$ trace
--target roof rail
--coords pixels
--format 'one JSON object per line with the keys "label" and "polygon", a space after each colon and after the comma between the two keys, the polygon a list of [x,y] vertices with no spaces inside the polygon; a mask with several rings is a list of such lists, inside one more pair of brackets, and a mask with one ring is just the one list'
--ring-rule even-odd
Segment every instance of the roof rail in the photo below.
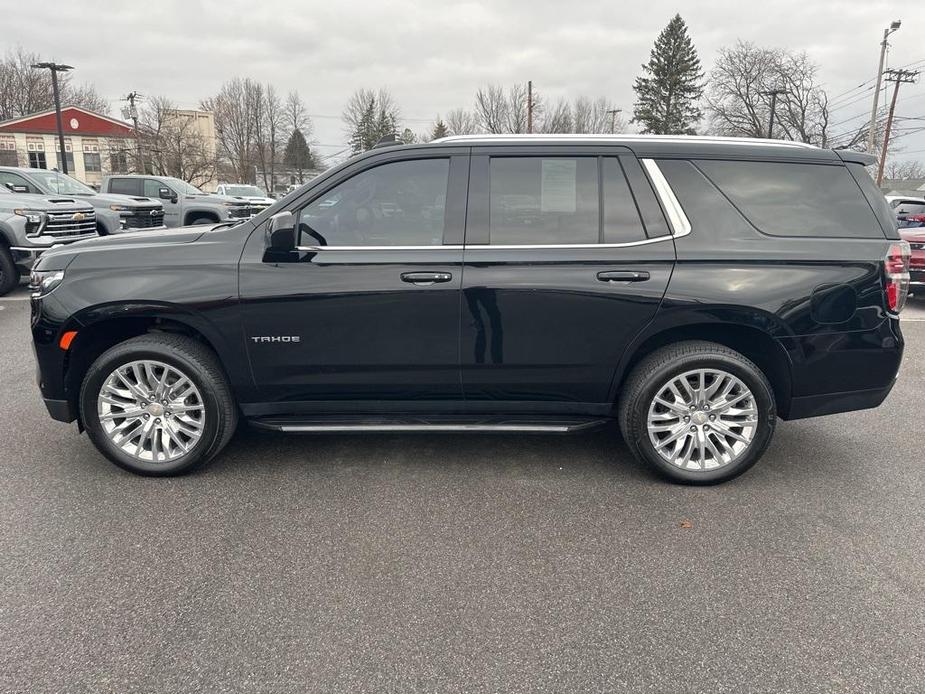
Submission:
{"label": "roof rail", "polygon": [[588,134],[484,134],[482,135],[453,135],[433,140],[432,143],[453,142],[467,142],[488,141],[493,142],[514,141],[521,142],[531,140],[561,142],[578,142],[583,141],[625,143],[663,142],[684,143],[709,143],[748,146],[761,145],[793,148],[820,149],[814,145],[802,142],[757,138],[714,136],[664,135],[650,135],[646,134],[632,135]]}

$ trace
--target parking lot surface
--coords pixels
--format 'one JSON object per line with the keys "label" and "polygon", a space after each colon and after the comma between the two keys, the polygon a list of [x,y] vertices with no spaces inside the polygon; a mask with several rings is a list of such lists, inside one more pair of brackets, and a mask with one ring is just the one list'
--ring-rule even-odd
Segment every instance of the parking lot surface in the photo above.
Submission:
{"label": "parking lot surface", "polygon": [[28,302],[23,286],[0,303],[0,692],[342,691],[347,692],[471,691],[746,692],[925,692],[925,429],[925,302],[914,302],[904,315],[907,350],[900,381],[885,405],[877,410],[781,424],[766,457],[745,476],[719,487],[695,488],[666,485],[632,460],[614,428],[576,436],[280,436],[243,429],[219,458],[201,472],[175,480],[134,477],[105,461],[73,426],[50,421],[39,399],[28,335]]}

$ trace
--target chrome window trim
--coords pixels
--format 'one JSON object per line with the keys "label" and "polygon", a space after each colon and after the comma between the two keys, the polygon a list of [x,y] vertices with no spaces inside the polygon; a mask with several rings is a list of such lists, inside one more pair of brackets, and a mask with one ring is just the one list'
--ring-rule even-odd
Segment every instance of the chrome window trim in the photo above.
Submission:
{"label": "chrome window trim", "polygon": [[673,231],[672,237],[677,238],[685,236],[691,232],[692,227],[680,203],[656,162],[651,159],[640,159],[642,164],[648,174],[657,195],[665,211]]}
{"label": "chrome window trim", "polygon": [[407,246],[396,245],[392,246],[297,246],[295,250],[308,252],[331,251],[388,251],[392,250],[413,251],[436,250],[463,250],[464,245],[438,245],[416,246]]}
{"label": "chrome window trim", "polygon": [[692,226],[675,194],[655,161],[651,159],[640,160],[652,183],[655,193],[664,209],[673,232],[673,234],[635,241],[618,243],[560,244],[506,244],[502,245],[484,244],[408,246],[297,246],[296,250],[304,252],[339,251],[422,251],[445,250],[455,251],[462,250],[497,250],[580,249],[634,247],[682,237],[691,233]]}

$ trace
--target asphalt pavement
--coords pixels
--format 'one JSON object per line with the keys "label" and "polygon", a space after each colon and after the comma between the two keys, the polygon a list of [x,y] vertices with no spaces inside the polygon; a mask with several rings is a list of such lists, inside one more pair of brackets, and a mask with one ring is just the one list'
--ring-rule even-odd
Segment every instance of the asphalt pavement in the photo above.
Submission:
{"label": "asphalt pavement", "polygon": [[665,484],[631,459],[614,428],[573,436],[456,435],[288,436],[243,430],[211,467],[177,480],[138,478],[109,464],[74,427],[49,420],[39,399],[28,335],[28,304],[22,287],[0,304],[0,692],[413,692],[924,692],[925,688],[925,434],[925,302],[914,303],[904,315],[907,350],[900,381],[885,405],[876,410],[781,424],[766,457],[744,477],[718,487],[690,488]]}

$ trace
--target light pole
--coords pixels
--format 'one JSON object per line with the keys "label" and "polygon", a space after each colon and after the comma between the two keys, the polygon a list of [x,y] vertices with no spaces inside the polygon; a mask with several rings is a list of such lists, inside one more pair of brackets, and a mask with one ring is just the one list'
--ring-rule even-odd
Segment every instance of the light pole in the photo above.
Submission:
{"label": "light pole", "polygon": [[616,118],[617,114],[622,112],[622,109],[618,108],[610,109],[605,112],[611,116],[611,128],[610,133],[613,134],[615,133],[615,126]]}
{"label": "light pole", "polygon": [[867,152],[873,154],[875,147],[876,123],[879,95],[882,83],[882,78],[886,51],[888,43],[888,37],[900,28],[901,24],[901,20],[894,20],[889,27],[885,29],[882,41],[877,74],[869,127]]}
{"label": "light pole", "polygon": [[72,66],[50,62],[41,62],[31,66],[32,68],[41,69],[47,69],[51,70],[54,101],[55,102],[56,120],[60,152],[60,159],[59,163],[64,174],[68,174],[67,162],[65,148],[59,91],[57,76],[57,72],[66,72],[72,70]]}

